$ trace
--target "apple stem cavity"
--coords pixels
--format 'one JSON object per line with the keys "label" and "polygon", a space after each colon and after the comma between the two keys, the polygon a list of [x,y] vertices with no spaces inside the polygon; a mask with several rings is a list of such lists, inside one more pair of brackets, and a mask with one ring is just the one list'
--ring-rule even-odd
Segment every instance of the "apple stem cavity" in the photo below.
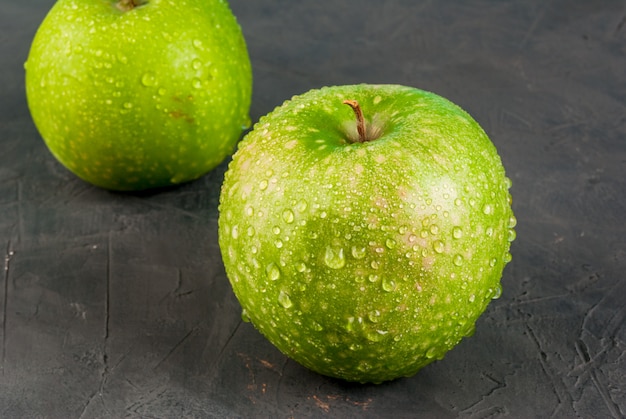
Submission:
{"label": "apple stem cavity", "polygon": [[137,7],[142,5],[148,1],[145,0],[119,0],[119,1],[116,5],[117,8],[122,11],[126,12],[131,10]]}
{"label": "apple stem cavity", "polygon": [[365,126],[365,121],[362,110],[357,100],[344,100],[343,103],[351,107],[355,114],[356,120],[356,125],[358,134],[358,138],[356,141],[360,143],[364,143],[370,140],[367,135],[366,124]]}

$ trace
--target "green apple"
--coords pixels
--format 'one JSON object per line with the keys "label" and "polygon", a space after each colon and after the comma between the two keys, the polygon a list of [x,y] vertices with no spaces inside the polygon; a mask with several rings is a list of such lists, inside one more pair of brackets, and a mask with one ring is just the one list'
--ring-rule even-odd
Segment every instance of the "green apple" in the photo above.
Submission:
{"label": "green apple", "polygon": [[249,121],[252,81],[251,65],[242,32],[225,0],[59,0],[52,8],[35,35],[26,64],[26,93],[33,120],[51,152],[66,167],[82,179],[104,188],[116,190],[136,190],[166,186],[196,179],[211,170],[231,154]]}
{"label": "green apple", "polygon": [[243,310],[243,316],[285,354],[315,372],[352,381],[377,383],[412,374],[445,354],[464,337],[472,334],[478,317],[501,292],[500,280],[505,265],[512,259],[509,252],[516,222],[511,207],[510,184],[496,149],[480,126],[458,106],[433,93],[399,85],[356,85],[321,88],[293,98],[262,118],[241,142],[226,173],[220,199],[219,242],[227,274]]}

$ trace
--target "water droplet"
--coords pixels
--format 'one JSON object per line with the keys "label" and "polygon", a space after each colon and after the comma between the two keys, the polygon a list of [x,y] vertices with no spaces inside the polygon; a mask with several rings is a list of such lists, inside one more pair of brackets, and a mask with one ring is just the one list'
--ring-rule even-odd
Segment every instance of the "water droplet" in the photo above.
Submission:
{"label": "water droplet", "polygon": [[199,78],[195,78],[192,80],[192,84],[193,88],[197,89],[201,89],[202,87],[202,82]]}
{"label": "water droplet", "polygon": [[366,253],[366,249],[365,247],[361,247],[353,246],[351,249],[351,253],[354,258],[357,259],[361,259],[365,257]]}
{"label": "water droplet", "polygon": [[269,184],[270,183],[266,180],[262,180],[259,184],[259,189],[262,191],[266,190],[268,188]]}
{"label": "water droplet", "polygon": [[359,317],[358,319],[354,317],[349,317],[345,326],[345,329],[349,332],[356,330],[356,324],[361,324],[362,322],[362,318]]}
{"label": "water droplet", "polygon": [[475,294],[471,294],[468,299],[470,303],[473,303],[474,302],[476,298]]}
{"label": "water droplet", "polygon": [[395,280],[394,282],[393,280],[386,278],[384,278],[382,282],[382,287],[384,291],[388,292],[392,292],[395,290],[396,286]]}
{"label": "water droplet", "polygon": [[322,325],[314,321],[313,321],[311,325],[312,325],[313,330],[319,332],[323,331],[324,329]]}
{"label": "water droplet", "polygon": [[202,41],[198,39],[194,39],[192,42],[193,46],[198,49],[202,50],[203,49],[203,45]]}
{"label": "water droplet", "polygon": [[252,322],[251,321],[248,311],[245,309],[243,309],[241,314],[241,318],[243,322],[248,323]]}
{"label": "water droplet", "polygon": [[461,227],[454,227],[453,230],[453,237],[456,239],[461,239],[463,236],[463,231]]}
{"label": "water droplet", "polygon": [[514,228],[517,224],[517,220],[515,216],[513,215],[511,215],[509,219],[508,226],[510,228]]}
{"label": "water droplet", "polygon": [[462,255],[458,254],[454,257],[453,262],[454,264],[459,267],[463,265],[464,261],[464,259]]}
{"label": "water droplet", "polygon": [[250,217],[254,215],[254,208],[250,207],[247,207],[245,210],[245,214]]}
{"label": "water droplet", "polygon": [[486,215],[490,215],[492,214],[494,210],[493,205],[490,204],[486,204],[483,208],[483,213]]}
{"label": "water droplet", "polygon": [[346,261],[343,248],[335,248],[328,246],[325,251],[324,260],[325,264],[332,269],[340,269],[344,267],[346,263]]}
{"label": "water droplet", "polygon": [[392,249],[396,247],[397,243],[394,239],[389,238],[389,239],[386,240],[386,245],[388,249]]}
{"label": "water droplet", "polygon": [[125,102],[123,105],[124,108],[127,109],[131,109],[133,108],[133,104],[129,102]]}
{"label": "water droplet", "polygon": [[254,227],[250,226],[247,230],[247,234],[249,237],[253,237],[255,234],[256,233]]}
{"label": "water droplet", "polygon": [[303,262],[301,262],[296,265],[296,267],[297,271],[301,273],[302,273],[306,272],[307,268],[307,265]]}
{"label": "water droplet", "polygon": [[295,218],[294,212],[288,209],[284,211],[283,210],[282,216],[283,220],[287,223],[290,224],[294,222]]}
{"label": "water droplet", "polygon": [[200,60],[196,59],[195,58],[192,62],[192,68],[195,70],[199,70],[202,66],[202,62]]}
{"label": "water droplet", "polygon": [[456,198],[458,199],[455,199],[454,204],[457,206],[461,206],[462,204],[462,200],[460,198]]}
{"label": "water droplet", "polygon": [[377,282],[380,278],[379,275],[374,274],[370,274],[368,277],[369,282],[373,283]]}
{"label": "water droplet", "polygon": [[148,87],[153,86],[157,84],[156,80],[156,76],[155,74],[151,72],[146,72],[142,77],[141,81],[144,86]]}
{"label": "water droplet", "polygon": [[373,310],[368,313],[368,319],[373,323],[377,323],[381,320],[380,319],[381,314],[379,310]]}
{"label": "water droplet", "polygon": [[272,229],[272,230],[275,235],[279,235],[281,232],[281,231],[280,227],[276,226]]}
{"label": "water droplet", "polygon": [[429,359],[433,359],[437,355],[437,351],[438,352],[436,347],[432,347],[427,351],[426,356]]}
{"label": "water droplet", "polygon": [[308,206],[308,205],[307,201],[303,200],[302,200],[297,204],[296,208],[299,212],[303,212],[307,210]]}
{"label": "water droplet", "polygon": [[443,253],[445,249],[445,244],[441,241],[438,240],[433,243],[433,249],[438,253]]}
{"label": "water droplet", "polygon": [[281,272],[279,268],[276,264],[272,262],[266,268],[266,274],[268,279],[272,281],[277,281],[281,276]]}
{"label": "water droplet", "polygon": [[276,248],[281,249],[284,245],[283,241],[279,239],[277,239],[274,243]]}
{"label": "water droplet", "polygon": [[430,230],[429,228],[431,234],[436,235],[439,233],[439,227],[435,224],[434,224],[430,226]]}
{"label": "water droplet", "polygon": [[495,267],[496,263],[497,265],[497,260],[496,258],[492,258],[489,262],[490,267]]}
{"label": "water droplet", "polygon": [[234,226],[233,226],[231,231],[231,235],[233,239],[237,239],[239,236],[239,227],[240,226],[236,225]]}
{"label": "water droplet", "polygon": [[516,238],[516,231],[513,229],[509,229],[508,232],[508,236],[507,238],[509,242],[513,242]]}
{"label": "water droplet", "polygon": [[485,234],[489,237],[492,237],[494,232],[494,231],[493,227],[488,227],[486,230]]}
{"label": "water droplet", "polygon": [[375,330],[377,331],[373,331],[366,333],[366,337],[369,341],[374,342],[379,342],[383,340],[385,336],[388,332],[387,331],[379,330]]}
{"label": "water droplet", "polygon": [[503,259],[504,263],[506,264],[512,261],[512,256],[510,252],[506,252]]}
{"label": "water droplet", "polygon": [[502,293],[502,286],[499,284],[497,284],[494,290],[494,295],[493,293],[492,299],[498,299],[501,297]]}
{"label": "water droplet", "polygon": [[279,294],[278,299],[279,304],[284,308],[287,309],[291,308],[293,305],[293,303],[288,294],[283,291],[282,290]]}

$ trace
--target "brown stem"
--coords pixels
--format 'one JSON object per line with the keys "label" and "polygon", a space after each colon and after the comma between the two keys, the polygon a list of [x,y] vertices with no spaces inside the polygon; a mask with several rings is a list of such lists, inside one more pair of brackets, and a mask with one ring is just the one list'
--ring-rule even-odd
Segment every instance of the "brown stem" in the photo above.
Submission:
{"label": "brown stem", "polygon": [[365,122],[362,110],[359,104],[356,100],[344,100],[343,103],[351,107],[355,114],[357,121],[357,130],[359,137],[358,142],[363,143],[368,141],[367,136]]}

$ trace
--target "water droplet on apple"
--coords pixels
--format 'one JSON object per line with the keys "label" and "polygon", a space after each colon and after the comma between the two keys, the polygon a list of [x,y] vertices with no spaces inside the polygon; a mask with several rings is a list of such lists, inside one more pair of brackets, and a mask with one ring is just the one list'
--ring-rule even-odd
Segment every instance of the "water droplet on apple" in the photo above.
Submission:
{"label": "water droplet on apple", "polygon": [[296,264],[296,270],[301,273],[302,273],[306,272],[307,268],[307,265],[303,262],[298,262],[300,263]]}
{"label": "water droplet on apple", "polygon": [[202,41],[198,39],[194,39],[192,42],[193,46],[198,49],[202,50],[203,49],[203,45]]}
{"label": "water droplet on apple", "polygon": [[252,322],[251,321],[248,311],[245,309],[243,309],[241,314],[241,318],[243,322],[248,323]]}
{"label": "water droplet on apple", "polygon": [[429,359],[434,359],[437,353],[437,349],[436,347],[432,347],[427,351],[426,356]]}
{"label": "water droplet on apple", "polygon": [[285,222],[289,224],[293,223],[295,219],[295,217],[294,212],[288,209],[284,211],[283,212],[282,217]]}
{"label": "water droplet on apple", "polygon": [[460,198],[456,198],[458,199],[455,199],[454,204],[457,206],[461,206],[462,204],[462,200]]}
{"label": "water droplet on apple", "polygon": [[351,253],[354,258],[357,259],[362,259],[365,257],[366,253],[366,249],[365,247],[361,247],[353,246],[351,249]]}
{"label": "water droplet on apple", "polygon": [[307,201],[303,200],[302,200],[297,204],[296,209],[301,213],[307,210],[308,206],[308,205]]}
{"label": "water droplet on apple", "polygon": [[492,258],[489,262],[490,267],[495,267],[496,263],[497,265],[497,260],[496,258]]}
{"label": "water droplet on apple", "polygon": [[266,268],[266,274],[268,279],[272,281],[277,281],[281,276],[281,272],[279,268],[276,264],[272,262]]}
{"label": "water droplet on apple", "polygon": [[290,297],[286,292],[282,291],[279,293],[278,300],[279,304],[284,308],[287,309],[291,308],[293,305],[293,303]]}
{"label": "water droplet on apple", "polygon": [[445,245],[442,241],[438,240],[433,243],[433,250],[438,253],[443,253],[445,249]]}
{"label": "water droplet on apple", "polygon": [[200,70],[198,69],[202,68],[202,62],[198,59],[194,59],[192,62],[192,68],[195,70]]}
{"label": "water droplet on apple", "polygon": [[343,248],[335,248],[328,246],[325,251],[324,260],[325,264],[332,269],[340,269],[344,267],[346,263],[346,261]]}
{"label": "water droplet on apple", "polygon": [[125,102],[123,105],[124,108],[129,110],[133,108],[133,104],[129,102]]}
{"label": "water droplet on apple", "polygon": [[494,290],[494,295],[493,293],[492,299],[498,299],[501,297],[502,293],[502,288],[501,284],[497,284]]}
{"label": "water droplet on apple", "polygon": [[272,230],[275,235],[279,235],[281,232],[281,231],[280,227],[276,226],[272,229]]}
{"label": "water droplet on apple", "polygon": [[144,86],[149,87],[153,86],[157,84],[156,80],[156,76],[155,74],[151,72],[146,72],[142,77],[141,81]]}
{"label": "water droplet on apple", "polygon": [[283,248],[284,244],[282,240],[278,239],[274,242],[276,248],[280,249]]}
{"label": "water droplet on apple", "polygon": [[459,267],[463,265],[464,261],[464,259],[462,255],[458,254],[454,257],[453,262],[454,264]]}
{"label": "water droplet on apple", "polygon": [[379,310],[373,310],[368,313],[368,319],[373,323],[377,323],[381,320],[380,319],[381,314]]}
{"label": "water droplet on apple", "polygon": [[486,215],[490,215],[492,214],[494,210],[493,205],[489,204],[486,204],[482,209],[484,214]]}
{"label": "water droplet on apple", "polygon": [[366,337],[369,341],[374,342],[379,342],[383,340],[385,336],[388,332],[387,331],[379,330],[375,330],[377,331],[366,332]]}
{"label": "water droplet on apple", "polygon": [[232,227],[231,231],[231,235],[233,239],[238,239],[239,235],[239,227],[240,226],[236,225]]}
{"label": "water droplet on apple", "polygon": [[248,237],[252,237],[254,236],[256,232],[254,228],[255,227],[250,226],[247,230],[247,233]]}
{"label": "water droplet on apple", "polygon": [[262,191],[266,190],[268,188],[269,184],[270,183],[266,180],[262,180],[259,184],[259,189]]}
{"label": "water droplet on apple", "polygon": [[323,326],[317,322],[313,320],[311,324],[314,331],[320,332],[324,330]]}
{"label": "water droplet on apple", "polygon": [[469,302],[472,303],[474,302],[476,298],[475,294],[471,294],[468,299]]}
{"label": "water droplet on apple", "polygon": [[434,224],[432,225],[431,225],[429,230],[431,234],[436,235],[439,233],[439,229],[438,225]]}
{"label": "water droplet on apple", "polygon": [[377,282],[380,278],[379,275],[374,274],[370,274],[368,277],[369,282],[373,283]]}
{"label": "water droplet on apple", "polygon": [[512,256],[510,252],[506,252],[503,259],[504,263],[507,264],[512,261]]}
{"label": "water droplet on apple", "polygon": [[517,220],[515,216],[513,215],[511,215],[509,219],[508,226],[509,228],[513,228],[516,227],[517,223]]}
{"label": "water droplet on apple", "polygon": [[201,89],[203,84],[202,85],[202,81],[198,78],[195,78],[192,80],[192,84],[193,88],[197,89]]}
{"label": "water droplet on apple", "polygon": [[395,240],[390,238],[386,240],[386,245],[388,249],[392,249],[396,247],[397,243]]}
{"label": "water droplet on apple", "polygon": [[456,239],[461,239],[463,236],[463,231],[461,227],[454,227],[453,230],[453,237]]}
{"label": "water droplet on apple", "polygon": [[509,242],[513,242],[515,240],[516,236],[516,231],[513,229],[509,229],[508,231],[508,235],[507,239]]}
{"label": "water droplet on apple", "polygon": [[388,292],[392,292],[395,290],[396,286],[395,280],[394,282],[393,280],[386,278],[384,278],[382,282],[382,287],[384,291]]}
{"label": "water droplet on apple", "polygon": [[488,237],[492,237],[494,232],[494,231],[493,227],[488,227],[485,232],[485,233]]}

